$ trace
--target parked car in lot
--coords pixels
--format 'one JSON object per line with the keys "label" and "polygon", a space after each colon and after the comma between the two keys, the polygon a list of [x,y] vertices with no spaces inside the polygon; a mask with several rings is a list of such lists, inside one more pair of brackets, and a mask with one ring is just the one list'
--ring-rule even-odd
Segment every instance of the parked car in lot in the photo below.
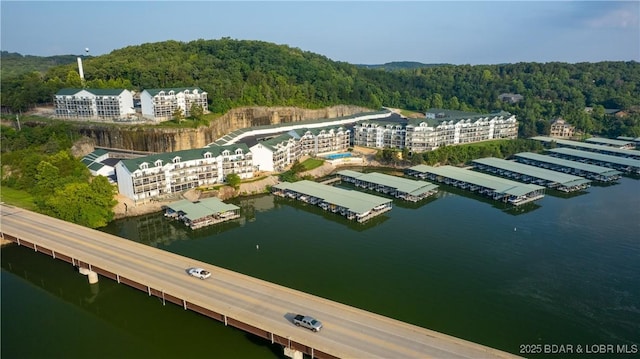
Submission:
{"label": "parked car in lot", "polygon": [[202,279],[206,279],[210,277],[212,273],[202,268],[196,267],[193,268],[189,268],[187,272],[188,272],[189,275]]}
{"label": "parked car in lot", "polygon": [[311,330],[315,332],[319,332],[322,327],[322,323],[314,318],[309,316],[306,316],[299,314],[293,318],[293,323],[297,326],[301,326]]}

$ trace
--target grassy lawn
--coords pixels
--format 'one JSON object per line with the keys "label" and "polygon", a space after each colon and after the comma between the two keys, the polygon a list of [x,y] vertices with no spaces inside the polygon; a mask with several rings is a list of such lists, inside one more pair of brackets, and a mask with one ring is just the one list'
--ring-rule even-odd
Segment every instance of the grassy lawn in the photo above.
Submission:
{"label": "grassy lawn", "polygon": [[305,170],[311,170],[321,166],[324,162],[324,160],[318,159],[310,158],[301,163],[304,166]]}
{"label": "grassy lawn", "polygon": [[7,187],[0,187],[0,201],[10,205],[30,210],[35,210],[35,206],[33,202],[33,197],[25,191],[17,190]]}

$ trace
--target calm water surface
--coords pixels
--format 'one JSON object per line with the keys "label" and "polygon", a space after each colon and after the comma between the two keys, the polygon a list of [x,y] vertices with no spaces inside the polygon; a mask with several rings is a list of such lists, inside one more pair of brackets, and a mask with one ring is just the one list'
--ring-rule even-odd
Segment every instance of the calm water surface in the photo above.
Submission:
{"label": "calm water surface", "polygon": [[[103,230],[112,234],[411,323],[518,354],[536,358],[635,357],[611,352],[567,355],[522,353],[523,345],[626,345],[630,352],[640,340],[640,179],[623,178],[618,185],[591,188],[584,194],[571,197],[549,194],[534,205],[515,211],[506,210],[495,203],[447,188],[434,199],[412,206],[396,202],[391,213],[360,226],[315,207],[267,195],[236,200],[244,216],[238,221],[192,232],[166,219],[160,214],[116,221]],[[163,305],[159,299],[104,278],[93,288],[69,265],[24,248],[12,246],[2,248],[2,358],[147,358],[205,357],[228,358],[282,358],[281,348],[172,304]]]}

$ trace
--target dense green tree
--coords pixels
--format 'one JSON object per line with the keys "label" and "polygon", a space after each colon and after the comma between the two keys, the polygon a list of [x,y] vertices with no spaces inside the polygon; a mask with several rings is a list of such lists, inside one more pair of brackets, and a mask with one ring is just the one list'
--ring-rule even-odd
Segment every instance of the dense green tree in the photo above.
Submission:
{"label": "dense green tree", "polygon": [[225,180],[228,185],[236,189],[238,188],[241,182],[241,178],[240,177],[238,174],[233,173],[228,175],[227,175]]}
{"label": "dense green tree", "polygon": [[199,105],[197,104],[193,104],[190,109],[190,117],[196,120],[202,120],[204,113],[204,112],[203,108]]}
{"label": "dense green tree", "polygon": [[[590,114],[590,120],[578,115],[586,106],[623,109],[633,115],[640,107],[640,66],[637,62],[561,63],[524,63],[493,65],[425,65],[417,69],[415,63],[395,64],[387,68],[370,68],[332,61],[326,57],[286,46],[263,42],[225,38],[217,40],[200,40],[188,42],[168,41],[127,47],[102,56],[87,58],[83,61],[87,87],[121,87],[139,91],[146,88],[198,86],[209,93],[209,110],[220,113],[239,106],[293,106],[316,108],[340,104],[351,104],[377,109],[382,106],[395,107],[421,112],[429,108],[446,108],[485,113],[503,109],[519,116],[521,137],[537,134],[545,127],[535,124],[539,120],[547,121],[560,116],[599,135],[629,135],[640,130],[634,123],[607,119],[600,113]],[[65,65],[54,66],[45,72],[27,72],[0,78],[0,98],[2,105],[16,112],[26,110],[38,104],[51,103],[54,94],[63,87],[77,87],[80,83],[76,63],[70,62]],[[520,93],[525,99],[517,103],[502,102],[497,97],[504,92]],[[605,127],[606,123],[615,123],[615,131]]]}

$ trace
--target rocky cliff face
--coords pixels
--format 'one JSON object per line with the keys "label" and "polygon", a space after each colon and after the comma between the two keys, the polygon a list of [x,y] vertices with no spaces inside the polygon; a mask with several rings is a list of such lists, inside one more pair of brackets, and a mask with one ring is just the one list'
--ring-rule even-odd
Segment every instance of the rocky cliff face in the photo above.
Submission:
{"label": "rocky cliff face", "polygon": [[317,110],[313,110],[289,107],[251,107],[234,109],[217,119],[211,122],[210,126],[192,129],[144,128],[136,126],[128,127],[102,126],[93,125],[81,129],[81,133],[92,140],[96,146],[138,151],[157,152],[170,152],[187,149],[203,147],[228,133],[239,129],[257,126],[296,122],[304,120],[350,116],[358,113],[372,111],[363,107],[341,105]]}

